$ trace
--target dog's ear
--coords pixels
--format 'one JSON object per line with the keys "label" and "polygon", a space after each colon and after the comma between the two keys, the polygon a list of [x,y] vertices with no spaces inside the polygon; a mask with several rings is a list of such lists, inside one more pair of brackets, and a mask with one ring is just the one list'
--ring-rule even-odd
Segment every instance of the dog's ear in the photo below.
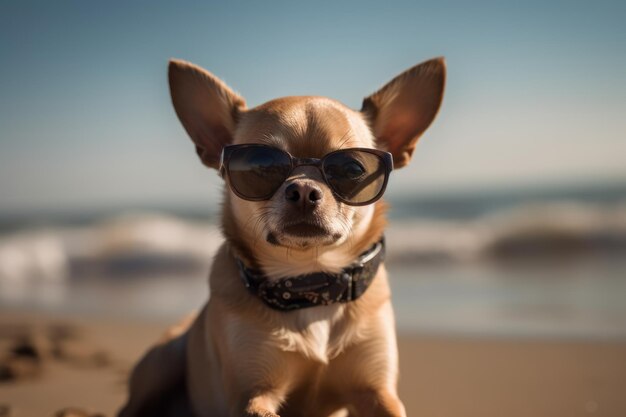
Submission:
{"label": "dog's ear", "polygon": [[404,166],[409,162],[418,140],[434,119],[442,102],[446,75],[446,66],[443,58],[435,58],[415,66],[396,77],[372,95],[364,99],[362,111],[370,123],[379,146],[393,154],[394,167],[399,168]]}
{"label": "dog's ear", "polygon": [[231,143],[236,124],[241,112],[246,108],[245,100],[238,95],[219,79],[207,71],[188,62],[177,60],[170,60],[168,74],[171,97],[176,112],[183,126],[195,144],[197,153],[204,164],[209,167],[218,168],[221,151],[224,146]]}

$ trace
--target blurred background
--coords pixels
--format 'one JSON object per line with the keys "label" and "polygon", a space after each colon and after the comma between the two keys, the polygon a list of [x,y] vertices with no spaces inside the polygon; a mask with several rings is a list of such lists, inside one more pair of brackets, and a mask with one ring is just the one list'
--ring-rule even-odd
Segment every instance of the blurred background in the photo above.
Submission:
{"label": "blurred background", "polygon": [[[442,111],[420,142],[410,167],[393,172],[386,198],[391,203],[388,260],[401,344],[401,392],[410,415],[626,415],[626,347],[626,24],[626,3],[617,1],[439,2],[145,2],[126,3],[9,1],[0,3],[0,317],[13,330],[0,332],[9,341],[19,322],[26,333],[52,319],[68,323],[79,319],[98,339],[103,322],[139,334],[147,326],[159,330],[207,300],[206,278],[212,256],[222,239],[216,223],[222,184],[215,172],[202,167],[170,103],[165,72],[168,58],[186,59],[208,69],[244,96],[250,108],[281,95],[325,95],[360,109],[361,100],[405,68],[442,54],[448,62],[448,79]],[[28,414],[28,399],[49,388],[42,381],[0,386],[0,400]],[[91,407],[112,409],[124,392],[119,389],[104,401],[100,395]],[[135,358],[150,342],[151,332],[122,354]]]}

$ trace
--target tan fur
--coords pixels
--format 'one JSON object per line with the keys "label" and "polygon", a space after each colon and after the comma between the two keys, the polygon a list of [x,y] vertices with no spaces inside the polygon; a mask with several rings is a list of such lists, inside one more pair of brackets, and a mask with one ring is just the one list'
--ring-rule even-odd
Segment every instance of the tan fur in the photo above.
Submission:
{"label": "tan fur", "polygon": [[[369,206],[353,207],[337,202],[316,167],[298,167],[269,201],[240,200],[227,186],[224,192],[222,227],[226,240],[216,255],[209,278],[210,300],[196,318],[171,331],[169,340],[154,347],[135,368],[131,380],[129,401],[120,416],[155,415],[236,416],[320,416],[341,415],[342,409],[353,416],[404,416],[405,412],[396,392],[398,363],[393,314],[385,266],[381,265],[371,287],[357,301],[285,312],[270,309],[241,284],[235,258],[242,259],[247,266],[262,269],[270,279],[321,271],[336,272],[347,266],[381,237],[385,226],[386,205],[382,200]],[[298,157],[320,157],[339,148],[378,146],[390,150],[401,164],[406,163],[418,138],[434,118],[440,103],[445,71],[442,60],[433,60],[407,71],[365,101],[363,112],[354,111],[333,100],[319,97],[290,97],[275,100],[246,111],[244,101],[213,75],[188,63],[173,60],[169,67],[173,102],[181,121],[195,143],[203,163],[216,168],[221,147],[229,143],[261,143],[281,148]],[[318,209],[312,214],[329,234],[310,238],[288,235],[281,226],[293,215],[284,197],[284,187],[291,183],[311,182],[319,186],[323,196]],[[426,92],[407,91],[417,86]],[[411,112],[419,112],[412,119],[405,116]]]}

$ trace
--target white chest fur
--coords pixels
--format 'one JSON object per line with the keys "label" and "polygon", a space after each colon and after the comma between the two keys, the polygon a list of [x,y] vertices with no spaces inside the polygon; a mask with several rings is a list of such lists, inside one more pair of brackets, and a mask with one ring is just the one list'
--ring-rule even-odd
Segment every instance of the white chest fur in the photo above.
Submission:
{"label": "white chest fur", "polygon": [[346,346],[347,341],[352,339],[356,332],[356,328],[351,328],[344,315],[345,306],[340,304],[335,305],[306,308],[286,313],[290,315],[285,326],[275,330],[272,335],[281,350],[297,352],[312,360],[324,363],[337,356]]}

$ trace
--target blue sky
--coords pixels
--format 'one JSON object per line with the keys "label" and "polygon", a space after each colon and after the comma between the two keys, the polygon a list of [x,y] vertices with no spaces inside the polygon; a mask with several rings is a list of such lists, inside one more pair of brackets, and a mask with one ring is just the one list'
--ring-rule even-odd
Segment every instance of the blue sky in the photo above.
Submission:
{"label": "blue sky", "polygon": [[433,56],[447,56],[449,81],[441,113],[420,144],[410,167],[393,173],[389,193],[395,195],[526,186],[626,181],[626,7],[624,2],[395,2],[167,2],[48,2],[4,1],[0,5],[0,211],[82,208],[150,204],[203,204],[218,200],[220,183],[217,175],[201,166],[172,109],[166,84],[166,63],[170,56],[189,60],[209,69],[246,97],[250,107],[279,96],[311,94],[331,96],[357,109],[364,97],[404,69]]}

